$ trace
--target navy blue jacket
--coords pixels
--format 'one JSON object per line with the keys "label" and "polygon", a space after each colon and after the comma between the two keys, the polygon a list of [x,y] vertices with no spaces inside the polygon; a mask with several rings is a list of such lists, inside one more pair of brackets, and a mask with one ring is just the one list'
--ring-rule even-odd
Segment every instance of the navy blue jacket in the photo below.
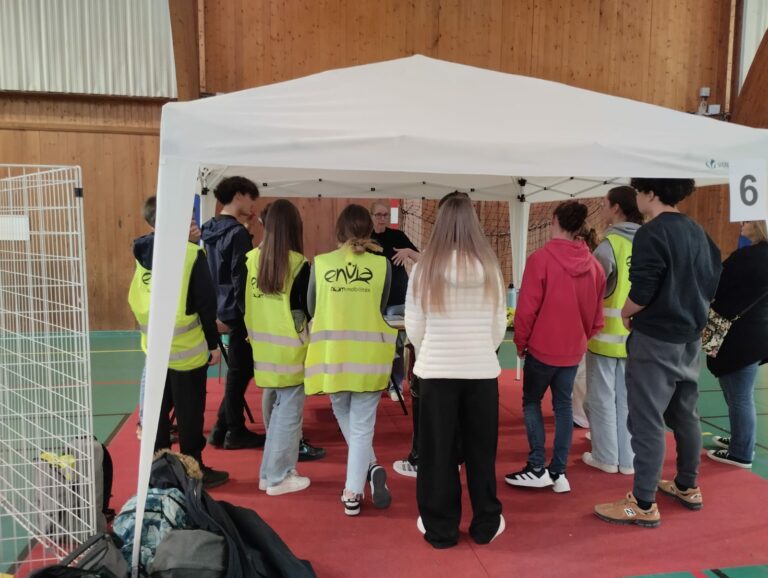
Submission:
{"label": "navy blue jacket", "polygon": [[250,233],[233,216],[221,215],[206,222],[202,228],[202,237],[207,253],[207,259],[217,296],[217,318],[228,326],[241,326],[244,322],[244,298],[247,274],[246,265],[246,254],[253,248]]}

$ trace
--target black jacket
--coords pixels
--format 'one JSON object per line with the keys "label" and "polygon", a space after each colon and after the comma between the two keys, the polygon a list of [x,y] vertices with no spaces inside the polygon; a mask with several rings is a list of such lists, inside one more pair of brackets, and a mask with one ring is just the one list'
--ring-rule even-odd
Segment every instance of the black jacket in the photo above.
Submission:
{"label": "black jacket", "polygon": [[659,340],[671,343],[689,343],[697,340],[706,323],[710,303],[715,294],[721,269],[720,251],[700,226],[684,214],[665,211],[638,229],[634,238],[629,277],[631,284],[629,297],[634,303],[646,307],[632,319],[632,329]]}
{"label": "black jacket", "polygon": [[765,362],[768,358],[768,287],[768,243],[763,242],[734,251],[723,263],[723,270],[717,292],[712,307],[718,313],[729,319],[741,314],[749,306],[765,295],[754,307],[732,325],[717,356],[707,358],[707,367],[717,377],[735,371],[755,362]]}
{"label": "black jacket", "polygon": [[229,326],[238,326],[243,324],[244,308],[244,298],[247,274],[246,267],[246,255],[252,248],[251,237],[246,228],[232,216],[222,215],[206,222],[201,230],[207,253],[208,263],[216,290],[217,300],[217,318]]}
{"label": "black jacket", "polygon": [[256,512],[213,499],[202,487],[201,481],[187,476],[183,466],[173,454],[164,454],[153,462],[150,487],[162,488],[177,487],[185,494],[185,504],[190,521],[195,527],[222,535],[227,542],[228,558],[226,578],[257,578],[264,577],[311,578],[316,576],[310,562],[297,558],[279,536]]}
{"label": "black jacket", "polygon": [[[187,298],[186,311],[188,315],[195,314],[199,315],[209,351],[218,348],[218,332],[216,324],[215,291],[205,258],[204,252],[201,247],[192,269]],[[136,260],[145,268],[151,271],[154,245],[154,232],[135,239],[133,246],[133,253]]]}

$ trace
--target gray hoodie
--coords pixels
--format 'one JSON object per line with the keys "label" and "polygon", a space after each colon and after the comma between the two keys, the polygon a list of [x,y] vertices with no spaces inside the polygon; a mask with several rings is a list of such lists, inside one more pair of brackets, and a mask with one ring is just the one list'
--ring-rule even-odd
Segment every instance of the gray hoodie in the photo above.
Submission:
{"label": "gray hoodie", "polygon": [[597,259],[604,269],[606,277],[606,287],[605,298],[609,297],[615,290],[617,282],[617,268],[614,253],[611,245],[607,238],[608,235],[613,234],[618,235],[632,242],[637,231],[641,225],[629,222],[622,222],[611,226],[604,232],[604,239],[595,250],[593,256]]}

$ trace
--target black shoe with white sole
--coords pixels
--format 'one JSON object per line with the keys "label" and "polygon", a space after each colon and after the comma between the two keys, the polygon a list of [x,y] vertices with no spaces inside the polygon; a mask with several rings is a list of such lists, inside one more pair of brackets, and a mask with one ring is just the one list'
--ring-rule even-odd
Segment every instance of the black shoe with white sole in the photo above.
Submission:
{"label": "black shoe with white sole", "polygon": [[368,474],[368,478],[371,490],[371,496],[374,506],[379,509],[384,509],[389,507],[391,503],[391,494],[386,483],[387,477],[386,470],[381,466],[377,464],[370,467]]}
{"label": "black shoe with white sole", "polygon": [[511,486],[525,487],[540,488],[552,486],[554,482],[546,468],[534,469],[530,464],[526,464],[525,468],[517,472],[505,475],[505,482]]}

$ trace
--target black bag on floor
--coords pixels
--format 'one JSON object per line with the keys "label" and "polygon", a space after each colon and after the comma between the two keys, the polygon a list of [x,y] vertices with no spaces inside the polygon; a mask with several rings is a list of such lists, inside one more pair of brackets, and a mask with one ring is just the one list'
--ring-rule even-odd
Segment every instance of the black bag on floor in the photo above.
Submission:
{"label": "black bag on floor", "polygon": [[110,534],[102,533],[95,535],[59,563],[39,570],[29,575],[29,578],[129,578],[129,568],[120,551]]}

